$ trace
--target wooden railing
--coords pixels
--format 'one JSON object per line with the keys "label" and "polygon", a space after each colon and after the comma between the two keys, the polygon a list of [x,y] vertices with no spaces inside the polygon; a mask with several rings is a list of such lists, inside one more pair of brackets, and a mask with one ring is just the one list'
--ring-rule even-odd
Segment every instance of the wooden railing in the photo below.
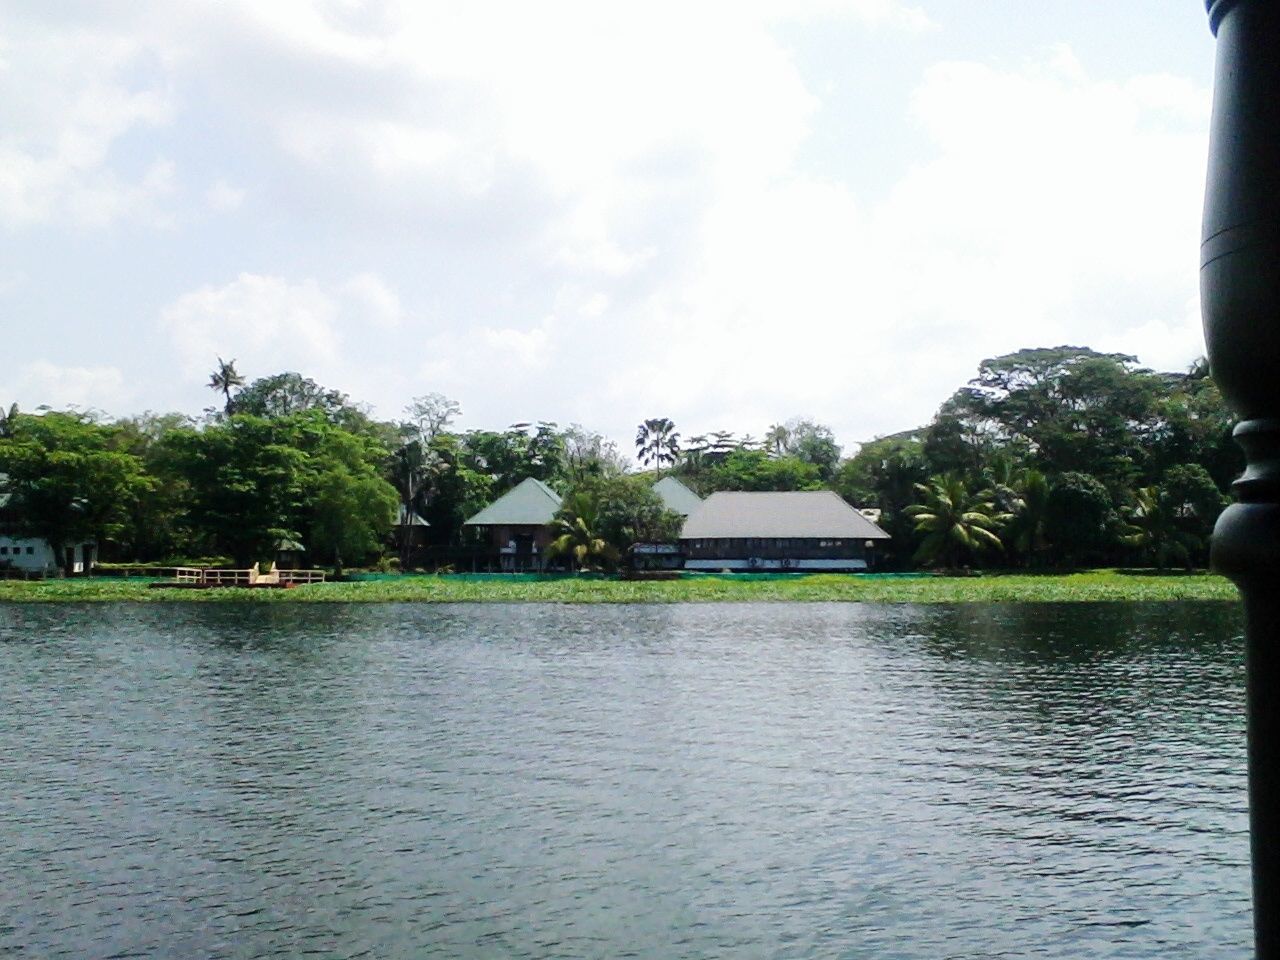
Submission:
{"label": "wooden railing", "polygon": [[[274,567],[266,573],[260,573],[258,568],[234,569],[187,567],[172,567],[168,568],[147,568],[149,575],[161,577],[173,584],[208,587],[288,586],[323,583],[326,578],[325,572],[314,570],[280,570]],[[139,575],[135,569],[132,574]]]}

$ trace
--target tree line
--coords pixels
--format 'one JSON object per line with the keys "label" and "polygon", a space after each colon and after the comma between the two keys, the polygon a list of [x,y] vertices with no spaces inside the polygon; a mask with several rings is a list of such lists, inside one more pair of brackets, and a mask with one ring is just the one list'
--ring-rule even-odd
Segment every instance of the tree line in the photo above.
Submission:
{"label": "tree line", "polygon": [[112,420],[88,410],[0,414],[0,460],[11,523],[52,543],[97,540],[104,558],[136,562],[219,561],[241,566],[270,559],[282,546],[305,545],[311,562],[335,565],[395,562],[406,569],[424,556],[402,520],[416,515],[427,521],[424,537],[438,562],[474,541],[463,521],[528,476],[544,481],[565,496],[555,523],[557,549],[578,566],[615,564],[633,542],[668,542],[678,537],[679,521],[650,489],[655,476],[672,473],[702,496],[720,490],[835,490],[854,506],[881,510],[881,524],[893,538],[887,559],[894,567],[1068,567],[1103,564],[1203,564],[1208,534],[1243,459],[1230,439],[1231,417],[1204,363],[1180,374],[1143,369],[1134,357],[1066,346],[1025,350],[983,361],[973,379],[947,400],[927,425],[867,442],[847,457],[829,427],[803,417],[770,425],[759,437],[722,430],[683,438],[670,418],[649,418],[637,426],[633,459],[606,437],[585,427],[544,421],[517,422],[504,430],[455,430],[460,405],[435,392],[412,399],[398,421],[379,421],[345,394],[290,371],[249,381],[221,357],[208,383],[221,400],[200,417],[152,413]]}

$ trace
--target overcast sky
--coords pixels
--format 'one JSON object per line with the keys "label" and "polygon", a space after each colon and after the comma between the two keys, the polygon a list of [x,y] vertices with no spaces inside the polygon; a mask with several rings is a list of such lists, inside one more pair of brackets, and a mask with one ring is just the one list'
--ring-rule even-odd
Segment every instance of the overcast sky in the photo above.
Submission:
{"label": "overcast sky", "polygon": [[1137,354],[1146,366],[1179,370],[1203,352],[1195,288],[1214,44],[1199,0],[731,0],[727,2],[413,2],[0,0],[0,402],[93,406],[114,415],[175,409],[195,413],[216,400],[205,384],[219,354],[251,378],[293,368],[394,418],[413,395],[441,391],[463,404],[463,427],[500,427],[518,420],[578,421],[627,443],[642,417],[670,416],[685,436],[721,428],[760,435],[770,423],[801,414],[830,424],[846,444],[922,424],[985,356],[1066,342]]}

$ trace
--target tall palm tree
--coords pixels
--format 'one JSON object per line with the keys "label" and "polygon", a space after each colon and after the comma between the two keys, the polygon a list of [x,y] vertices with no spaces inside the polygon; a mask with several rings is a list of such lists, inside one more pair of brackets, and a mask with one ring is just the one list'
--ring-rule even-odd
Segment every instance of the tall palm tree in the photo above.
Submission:
{"label": "tall palm tree", "polygon": [[908,506],[904,512],[914,520],[916,533],[923,536],[914,558],[919,562],[930,563],[940,560],[948,567],[956,567],[962,559],[991,550],[1003,550],[1003,545],[997,532],[1009,518],[1009,514],[997,513],[990,492],[985,490],[971,494],[964,480],[956,474],[932,477],[928,482],[914,485],[923,502]]}
{"label": "tall palm tree", "polygon": [[1158,569],[1163,570],[1169,565],[1169,560],[1174,559],[1189,566],[1194,551],[1200,547],[1200,538],[1180,528],[1176,510],[1156,486],[1149,486],[1135,491],[1135,505],[1126,511],[1127,529],[1119,538],[1122,543],[1139,549],[1145,558],[1154,561]]}
{"label": "tall palm tree", "polygon": [[236,370],[234,357],[231,361],[224,361],[219,355],[217,369],[212,372],[208,386],[212,389],[223,393],[225,400],[225,411],[229,416],[232,408],[231,389],[245,385],[245,378]]}
{"label": "tall palm tree", "polygon": [[780,457],[786,452],[790,441],[790,432],[784,424],[773,424],[768,429],[763,440],[764,447],[773,457]]}
{"label": "tall palm tree", "polygon": [[17,425],[17,421],[20,411],[17,403],[15,402],[9,408],[7,412],[0,408],[0,438],[4,438],[11,437]]}
{"label": "tall palm tree", "polygon": [[618,551],[603,538],[596,535],[597,519],[597,505],[592,498],[584,494],[576,494],[558,513],[551,523],[552,531],[558,536],[546,547],[545,558],[550,560],[560,556],[569,556],[575,568],[579,570],[614,564],[618,558]]}
{"label": "tall palm tree", "polygon": [[1030,468],[1025,470],[1016,483],[1016,498],[1012,504],[1012,517],[1003,531],[1006,542],[1016,554],[1033,566],[1043,557],[1049,545],[1045,532],[1050,486],[1046,476],[1040,471]]}
{"label": "tall palm tree", "polygon": [[664,464],[670,465],[675,463],[679,455],[679,436],[672,421],[666,418],[654,418],[643,421],[639,426],[635,442],[640,461],[647,465],[655,465],[659,477]]}

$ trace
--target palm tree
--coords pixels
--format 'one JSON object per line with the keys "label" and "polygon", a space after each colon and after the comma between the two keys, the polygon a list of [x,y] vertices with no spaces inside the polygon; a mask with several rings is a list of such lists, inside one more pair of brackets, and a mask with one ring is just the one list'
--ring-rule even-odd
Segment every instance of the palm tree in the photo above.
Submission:
{"label": "palm tree", "polygon": [[615,563],[618,557],[618,551],[603,538],[596,535],[597,505],[591,497],[581,493],[574,496],[559,512],[551,524],[552,530],[557,536],[547,547],[545,554],[547,560],[567,555],[577,570],[587,569]]}
{"label": "palm tree", "polygon": [[245,379],[235,368],[235,359],[224,361],[219,355],[217,368],[211,375],[208,386],[212,389],[223,393],[225,400],[225,411],[229,416],[232,408],[231,389],[245,385]]}
{"label": "palm tree", "polygon": [[907,507],[904,513],[914,519],[916,533],[924,536],[914,557],[918,562],[930,563],[941,559],[946,567],[957,567],[962,557],[971,556],[990,550],[1003,550],[1003,545],[997,533],[1010,515],[996,512],[990,491],[984,490],[971,495],[964,480],[956,474],[932,477],[927,483],[914,485],[923,502]]}
{"label": "palm tree", "polygon": [[1006,541],[1016,554],[1026,559],[1029,564],[1034,566],[1045,553],[1048,547],[1045,529],[1050,488],[1048,480],[1042,472],[1030,468],[1025,470],[1016,485],[1018,493],[1012,505],[1012,517],[1004,532]]}
{"label": "palm tree", "polygon": [[17,420],[19,415],[19,408],[16,402],[10,405],[7,413],[0,407],[0,438],[5,438],[12,437],[17,424]]}
{"label": "palm tree", "polygon": [[1154,561],[1158,569],[1163,570],[1168,566],[1169,559],[1173,558],[1189,566],[1194,551],[1200,547],[1200,537],[1179,528],[1177,512],[1156,486],[1149,486],[1135,491],[1135,506],[1127,510],[1127,530],[1119,538],[1122,543],[1139,549],[1145,557]]}
{"label": "palm tree", "polygon": [[666,418],[654,418],[643,421],[639,426],[635,443],[641,463],[655,465],[660,477],[663,464],[675,464],[679,454],[679,436],[672,421]]}
{"label": "palm tree", "polygon": [[763,440],[764,447],[773,457],[780,457],[786,452],[790,441],[790,432],[784,424],[773,424],[768,429]]}

